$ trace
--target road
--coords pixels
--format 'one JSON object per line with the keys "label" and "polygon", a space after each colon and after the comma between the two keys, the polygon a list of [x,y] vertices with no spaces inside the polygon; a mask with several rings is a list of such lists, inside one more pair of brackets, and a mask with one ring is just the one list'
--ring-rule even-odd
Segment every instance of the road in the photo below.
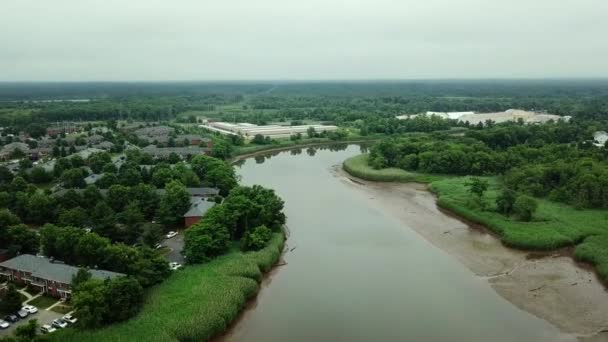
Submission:
{"label": "road", "polygon": [[169,239],[165,239],[161,244],[169,248],[170,252],[165,255],[166,259],[170,262],[176,262],[184,265],[184,259],[181,253],[184,246],[184,231],[179,231],[178,235],[174,237]]}

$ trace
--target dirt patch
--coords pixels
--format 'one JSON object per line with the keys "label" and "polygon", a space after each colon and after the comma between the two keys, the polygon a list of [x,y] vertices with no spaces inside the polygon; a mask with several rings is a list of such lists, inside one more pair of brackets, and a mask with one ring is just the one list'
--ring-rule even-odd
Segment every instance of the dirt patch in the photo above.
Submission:
{"label": "dirt patch", "polygon": [[496,291],[500,295],[518,307],[552,323],[565,333],[572,334],[586,341],[608,341],[608,334],[602,332],[608,328],[608,294],[592,270],[577,263],[571,258],[572,250],[567,248],[545,253],[533,253],[507,248],[484,227],[456,218],[437,207],[435,196],[426,190],[424,184],[378,183],[352,178],[338,167],[333,169],[336,176],[348,179],[347,183],[368,195],[371,203],[384,212],[397,218],[407,227],[415,231],[431,243],[454,257],[478,276],[486,279]]}

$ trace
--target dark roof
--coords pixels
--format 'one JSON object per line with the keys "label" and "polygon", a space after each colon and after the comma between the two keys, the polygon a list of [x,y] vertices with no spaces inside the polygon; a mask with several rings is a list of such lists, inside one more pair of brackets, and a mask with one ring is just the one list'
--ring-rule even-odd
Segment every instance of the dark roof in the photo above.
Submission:
{"label": "dark roof", "polygon": [[208,201],[200,197],[191,197],[191,206],[189,210],[184,214],[184,217],[202,217],[210,209],[215,205],[215,201]]}
{"label": "dark roof", "polygon": [[[78,267],[73,266],[57,262],[53,262],[45,257],[39,257],[28,254],[23,254],[0,263],[0,267],[3,267],[30,273],[35,277],[58,282],[66,284],[70,284],[74,275],[78,272]],[[112,278],[120,276],[124,276],[124,274],[108,271],[91,269],[90,272],[93,278],[101,279]]]}

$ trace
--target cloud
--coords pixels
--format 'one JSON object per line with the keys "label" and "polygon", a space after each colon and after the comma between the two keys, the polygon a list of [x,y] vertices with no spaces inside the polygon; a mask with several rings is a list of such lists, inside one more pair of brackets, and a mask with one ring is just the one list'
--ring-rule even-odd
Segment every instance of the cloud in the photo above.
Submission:
{"label": "cloud", "polygon": [[608,11],[607,0],[415,0],[220,0],[128,0],[55,0],[51,3],[32,0],[3,0],[0,24],[0,80],[207,80],[230,79],[355,79],[545,77],[608,77],[608,46],[605,42],[608,23],[603,17]]}

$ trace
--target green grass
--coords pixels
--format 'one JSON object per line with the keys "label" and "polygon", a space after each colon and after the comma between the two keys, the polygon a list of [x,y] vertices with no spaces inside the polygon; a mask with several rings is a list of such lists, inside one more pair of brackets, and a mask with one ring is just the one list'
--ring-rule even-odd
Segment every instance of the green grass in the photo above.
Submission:
{"label": "green grass", "polygon": [[42,295],[42,296],[36,298],[27,303],[30,305],[32,305],[40,309],[45,309],[54,304],[58,301],[56,298],[53,298],[49,296]]}
{"label": "green grass", "polygon": [[224,331],[237,316],[248,300],[256,294],[264,272],[268,271],[278,260],[284,243],[284,234],[275,234],[269,245],[261,251],[247,253],[233,252],[206,264],[189,266],[178,272],[157,287],[150,290],[140,313],[134,318],[128,321],[97,330],[81,331],[70,329],[63,330],[50,336],[52,341],[132,341],[136,340],[147,341],[204,341]]}
{"label": "green grass", "polygon": [[429,183],[433,181],[446,178],[446,176],[436,175],[427,175],[410,172],[397,168],[388,168],[377,170],[369,166],[367,162],[368,158],[367,153],[347,159],[343,163],[343,169],[353,176],[366,180],[384,182],[412,182]]}
{"label": "green grass", "polygon": [[507,217],[494,211],[496,198],[501,188],[499,181],[496,177],[486,177],[490,186],[484,197],[486,204],[485,210],[471,204],[471,196],[465,184],[470,179],[466,177],[447,177],[415,174],[399,169],[374,170],[367,165],[367,155],[362,155],[344,161],[344,169],[352,175],[365,179],[377,181],[418,182],[430,183],[430,188],[438,197],[437,204],[468,220],[485,226],[497,235],[507,246],[527,250],[549,251],[564,247],[575,246],[574,259],[594,265],[602,280],[608,283],[608,210],[585,209],[581,210],[568,205],[537,198],[539,206],[531,222],[521,222],[512,217]]}
{"label": "green grass", "polygon": [[50,310],[52,311],[61,314],[66,314],[71,311],[72,311],[72,307],[68,305],[57,305]]}

